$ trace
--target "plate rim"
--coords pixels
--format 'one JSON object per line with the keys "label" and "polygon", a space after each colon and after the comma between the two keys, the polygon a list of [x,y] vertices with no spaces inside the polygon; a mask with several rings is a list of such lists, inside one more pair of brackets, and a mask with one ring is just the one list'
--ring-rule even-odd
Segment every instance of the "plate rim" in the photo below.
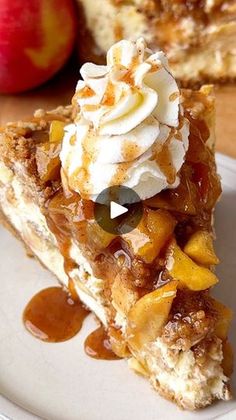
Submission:
{"label": "plate rim", "polygon": [[236,172],[236,158],[231,157],[222,153],[217,152],[215,155],[216,157],[217,168],[219,166],[223,166],[223,167],[228,169],[234,172]]}

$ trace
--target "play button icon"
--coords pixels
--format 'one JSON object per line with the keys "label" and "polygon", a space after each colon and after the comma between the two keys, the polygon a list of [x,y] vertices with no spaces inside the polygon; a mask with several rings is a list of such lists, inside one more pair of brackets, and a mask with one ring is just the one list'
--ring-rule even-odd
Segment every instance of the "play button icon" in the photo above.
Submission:
{"label": "play button icon", "polygon": [[142,201],[136,192],[127,187],[119,186],[113,186],[103,190],[98,196],[95,203],[94,212],[95,219],[102,229],[111,234],[120,235],[128,233],[137,227],[142,217],[143,209]]}
{"label": "play button icon", "polygon": [[110,218],[113,219],[119,216],[128,212],[128,208],[125,207],[113,201],[111,201],[110,206]]}

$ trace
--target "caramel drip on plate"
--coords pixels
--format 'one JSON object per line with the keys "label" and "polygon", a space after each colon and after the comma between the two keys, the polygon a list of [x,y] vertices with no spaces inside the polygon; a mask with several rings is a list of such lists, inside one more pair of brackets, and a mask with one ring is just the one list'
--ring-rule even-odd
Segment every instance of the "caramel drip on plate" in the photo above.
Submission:
{"label": "caramel drip on plate", "polygon": [[[27,305],[23,314],[23,321],[26,328],[34,337],[43,341],[50,342],[60,342],[68,340],[75,336],[80,330],[83,324],[84,319],[88,316],[89,312],[83,305],[79,299],[73,280],[69,278],[68,293],[63,287],[50,287],[41,291],[34,296]],[[87,338],[84,345],[85,351],[88,356],[98,359],[111,360],[119,359],[113,352],[110,345],[109,338],[104,328],[101,325],[97,330],[91,333]],[[70,262],[65,259],[65,264],[68,270]]]}
{"label": "caramel drip on plate", "polygon": [[[69,340],[77,334],[82,327],[84,319],[88,316],[89,311],[83,306],[76,293],[76,301],[74,301],[68,293],[61,287],[49,287],[38,292],[30,301],[27,305],[23,313],[23,321],[26,329],[36,338],[46,342],[61,342]],[[93,358],[107,360],[115,360],[120,359],[112,351],[109,338],[103,326],[100,326],[97,330],[93,331],[86,339],[84,344],[84,348],[87,355]]]}
{"label": "caramel drip on plate", "polygon": [[90,334],[86,339],[84,344],[84,348],[87,355],[91,357],[96,359],[111,360],[116,360],[120,358],[112,351],[110,343],[109,338],[103,326],[101,324],[101,326]]}
{"label": "caramel drip on plate", "polygon": [[27,305],[23,314],[23,321],[26,328],[30,333],[40,340],[50,342],[60,342],[68,340],[77,334],[81,328],[84,320],[89,312],[87,311],[79,300],[75,302],[62,287],[50,287],[41,291],[34,296]]}

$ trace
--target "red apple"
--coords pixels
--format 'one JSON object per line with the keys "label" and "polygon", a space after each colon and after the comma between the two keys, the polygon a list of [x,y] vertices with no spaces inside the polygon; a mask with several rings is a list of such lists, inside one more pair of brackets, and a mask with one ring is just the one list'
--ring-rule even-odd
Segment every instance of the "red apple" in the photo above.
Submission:
{"label": "red apple", "polygon": [[76,13],[73,0],[0,0],[0,93],[17,93],[37,86],[51,78],[63,65],[71,54],[73,48],[76,32]]}

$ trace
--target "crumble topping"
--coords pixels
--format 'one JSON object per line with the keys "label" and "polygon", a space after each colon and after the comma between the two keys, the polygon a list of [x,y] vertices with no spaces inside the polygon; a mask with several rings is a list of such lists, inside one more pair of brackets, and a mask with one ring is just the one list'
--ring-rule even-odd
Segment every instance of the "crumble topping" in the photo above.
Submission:
{"label": "crumble topping", "polygon": [[186,351],[209,335],[214,331],[215,324],[217,317],[216,311],[212,308],[209,296],[207,292],[191,292],[182,290],[178,292],[173,304],[169,319],[163,330],[162,337],[165,343],[171,348],[176,348],[180,350]]}

